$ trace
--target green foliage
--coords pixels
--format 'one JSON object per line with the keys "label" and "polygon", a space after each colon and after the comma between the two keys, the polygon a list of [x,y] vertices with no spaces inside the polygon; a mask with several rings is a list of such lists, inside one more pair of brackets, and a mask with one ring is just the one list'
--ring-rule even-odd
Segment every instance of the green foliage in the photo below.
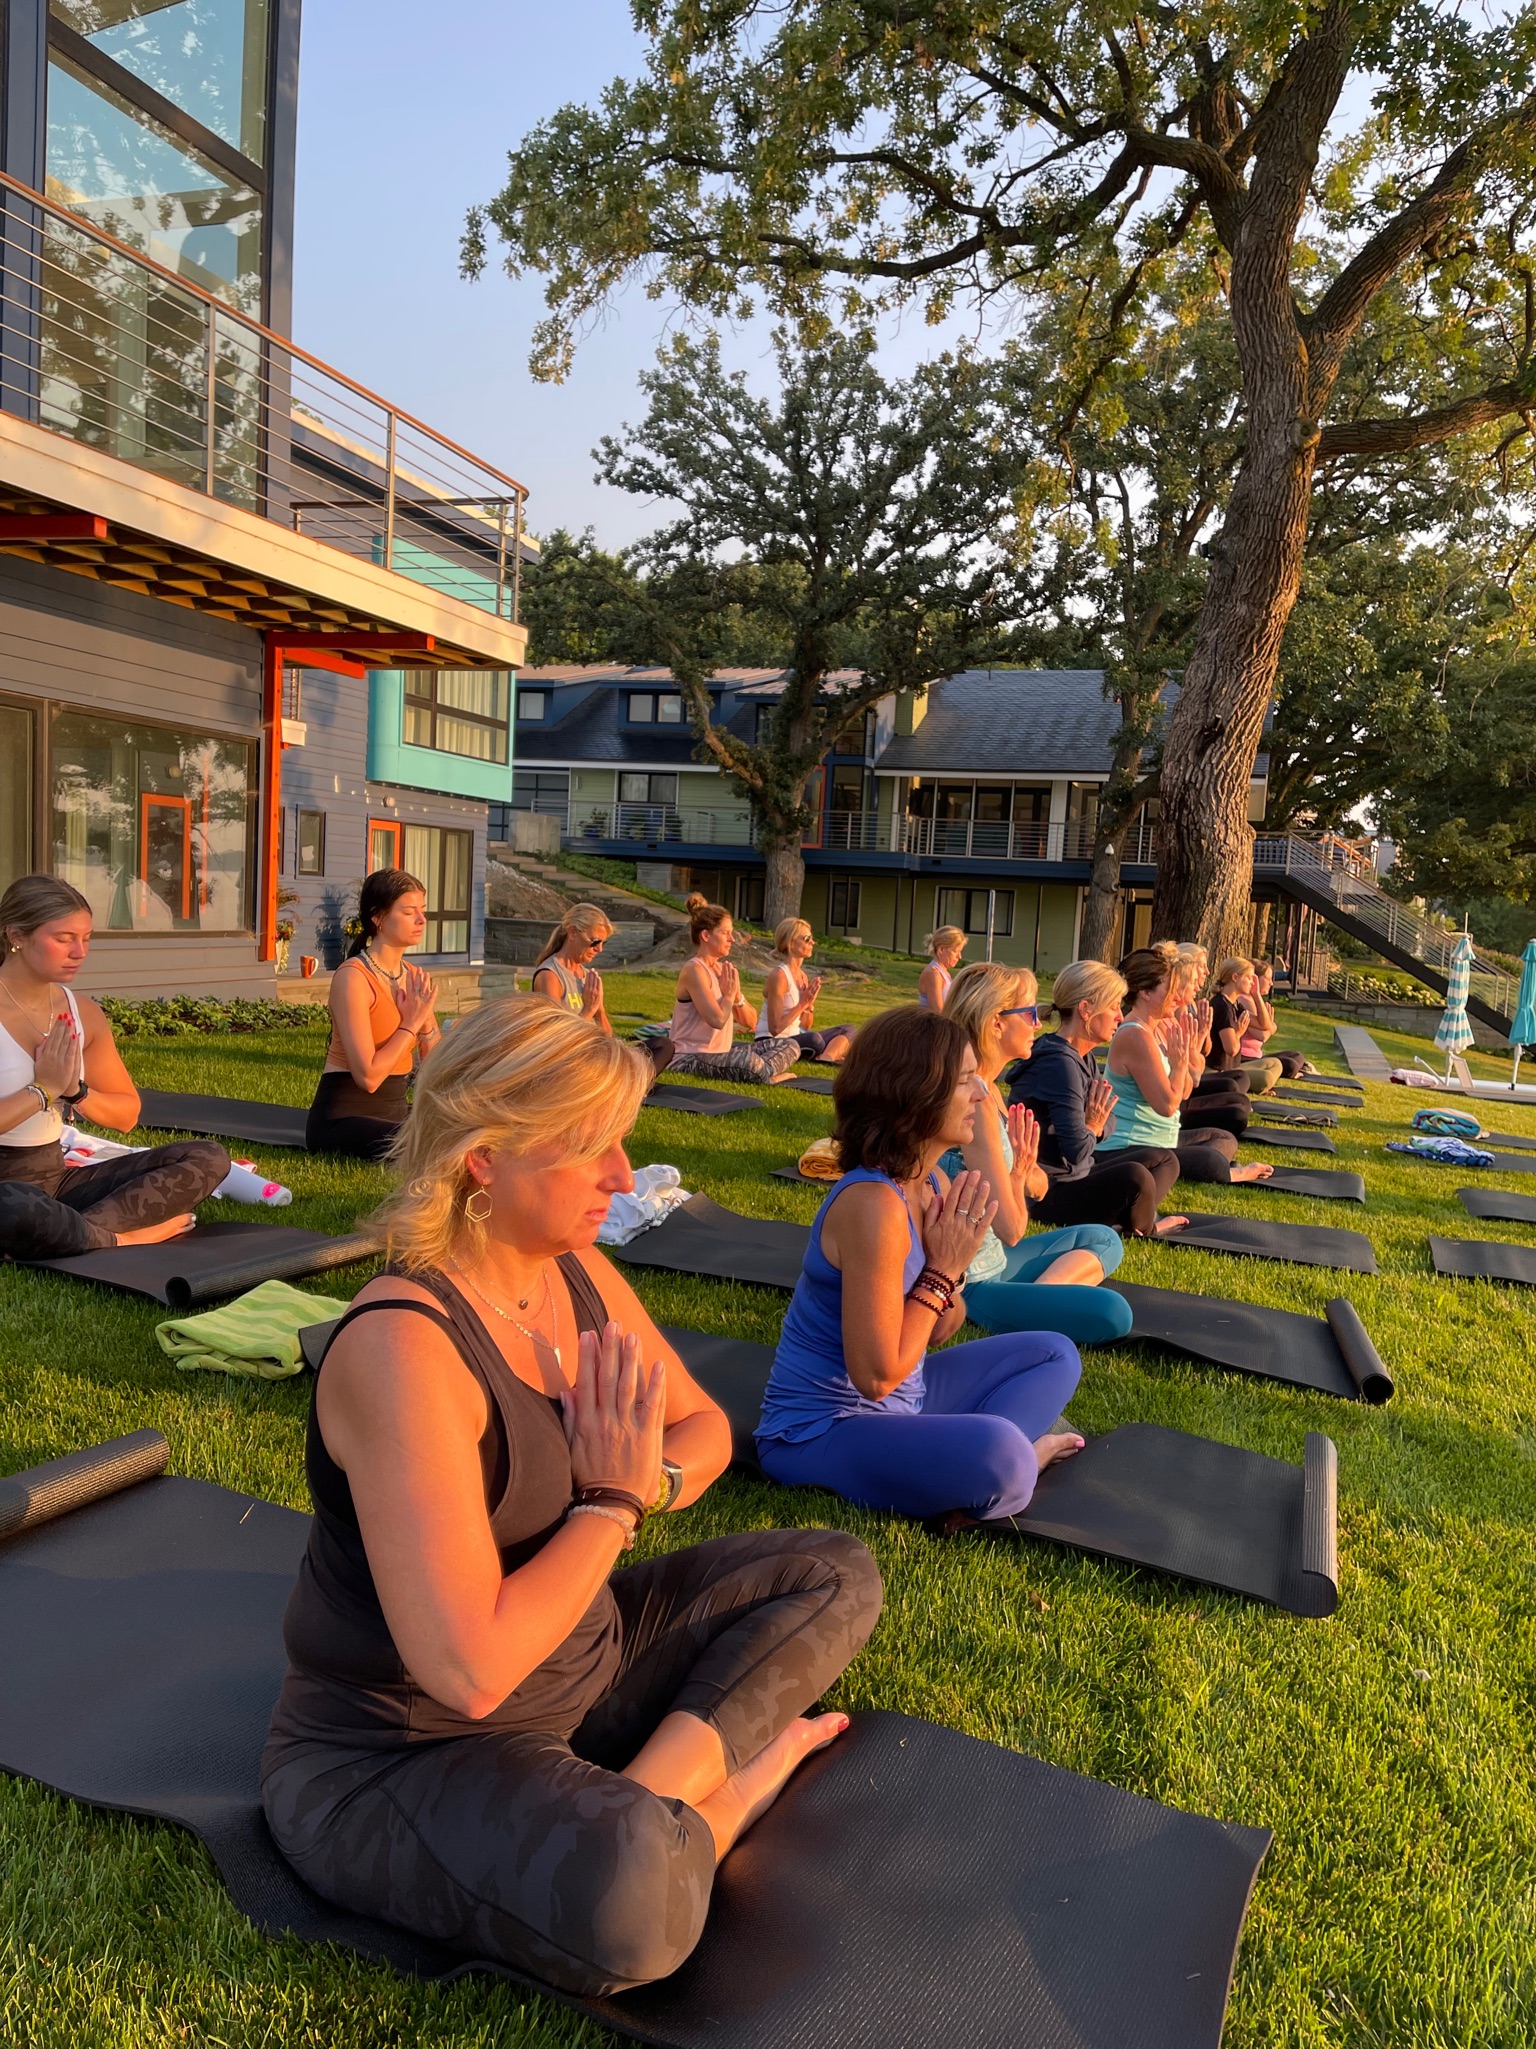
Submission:
{"label": "green foliage", "polygon": [[329,1014],[323,1005],[283,1002],[273,999],[227,999],[182,995],[167,998],[131,999],[108,995],[98,999],[118,1039],[187,1037],[199,1034],[253,1033],[279,1029],[318,1030],[329,1026]]}
{"label": "green foliage", "polygon": [[1436,1009],[1443,1007],[1445,997],[1411,976],[1390,967],[1364,962],[1351,961],[1329,973],[1327,986],[1329,994],[1356,1003],[1398,1003]]}

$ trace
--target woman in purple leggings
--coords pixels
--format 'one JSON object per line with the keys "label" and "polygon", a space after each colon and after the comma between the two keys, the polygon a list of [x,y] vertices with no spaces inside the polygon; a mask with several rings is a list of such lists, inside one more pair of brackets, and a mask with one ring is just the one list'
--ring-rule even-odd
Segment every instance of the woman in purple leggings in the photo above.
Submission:
{"label": "woman in purple leggings", "polygon": [[944,1528],[1007,1518],[1026,1507],[1042,1467],[1081,1448],[1082,1437],[1053,1428],[1081,1375],[1077,1350],[1064,1336],[1036,1331],[1002,1334],[928,1355],[965,1323],[961,1284],[997,1209],[985,1180],[970,1170],[950,1181],[936,1166],[945,1150],[969,1143],[984,1091],[967,1034],[940,1013],[913,1008],[887,1011],[862,1029],[838,1075],[836,1139],[846,1171],[824,1201],[812,1228],[804,1268],[786,1316],[755,1440],[768,1477],[785,1484],[824,1487],[859,1505],[940,1520]]}

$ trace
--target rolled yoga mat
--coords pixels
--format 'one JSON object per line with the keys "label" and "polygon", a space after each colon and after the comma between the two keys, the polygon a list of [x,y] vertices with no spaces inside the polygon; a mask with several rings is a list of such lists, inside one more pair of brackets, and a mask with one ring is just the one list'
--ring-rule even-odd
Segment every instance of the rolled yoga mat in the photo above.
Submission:
{"label": "rolled yoga mat", "polygon": [[204,1095],[145,1089],[140,1091],[141,1107],[139,1123],[143,1128],[182,1131],[202,1135],[304,1150],[308,1109]]}
{"label": "rolled yoga mat", "polygon": [[160,1244],[128,1246],[25,1264],[72,1278],[92,1281],[145,1296],[177,1310],[231,1296],[268,1279],[294,1279],[373,1257],[383,1249],[382,1236],[367,1229],[338,1238],[293,1227],[244,1222],[204,1223],[186,1237]]}
{"label": "rolled yoga mat", "polygon": [[678,1083],[657,1083],[648,1091],[641,1104],[642,1108],[675,1110],[687,1114],[718,1116],[760,1107],[759,1099],[702,1087],[693,1087]]}
{"label": "rolled yoga mat", "polygon": [[1384,1404],[1394,1394],[1393,1382],[1352,1303],[1340,1295],[1328,1303],[1323,1318],[1179,1291],[1111,1281],[1104,1283],[1130,1303],[1134,1319],[1128,1342],[1139,1339],[1163,1345],[1182,1355],[1284,1383],[1374,1405]]}
{"label": "rolled yoga mat", "polygon": [[169,1457],[168,1442],[158,1430],[146,1428],[99,1445],[75,1451],[53,1460],[0,1479],[0,1540],[10,1538],[163,1473]]}
{"label": "rolled yoga mat", "polygon": [[1166,1246],[1188,1248],[1372,1274],[1378,1271],[1372,1244],[1364,1234],[1332,1227],[1294,1224],[1216,1214],[1190,1213],[1186,1228],[1160,1231],[1154,1243]]}
{"label": "rolled yoga mat", "polygon": [[1511,1221],[1536,1224],[1536,1198],[1505,1190],[1467,1187],[1456,1190],[1457,1197],[1468,1214],[1475,1218]]}
{"label": "rolled yoga mat", "polygon": [[[719,1870],[701,1944],[681,1969],[657,1984],[597,2001],[548,1994],[605,2027],[664,2049],[1124,2049],[1217,2049],[1246,1904],[1271,1838],[1268,1830],[1193,1816],[962,1734],[897,1714],[858,1712],[845,1736],[810,1760]],[[285,1663],[280,1621],[308,1535],[309,1517],[197,1481],[162,1477],[19,1537],[0,1552],[0,1767],[98,1807],[181,1824],[203,1840],[236,1904],[265,1934],[338,1944],[408,1974],[441,1979],[496,1966],[333,1906],[308,1890],[272,1845],[258,1799],[259,1758]]]}
{"label": "rolled yoga mat", "polygon": [[1338,1150],[1334,1142],[1323,1131],[1266,1126],[1250,1127],[1239,1140],[1239,1145],[1251,1150],[1292,1149],[1335,1155]]}
{"label": "rolled yoga mat", "polygon": [[1486,1279],[1536,1287],[1536,1247],[1496,1242],[1445,1238],[1431,1235],[1428,1244],[1436,1272],[1445,1277]]}
{"label": "rolled yoga mat", "polygon": [[797,1283],[809,1239],[809,1225],[747,1217],[720,1206],[706,1195],[697,1194],[626,1244],[606,1249],[621,1262],[719,1279],[741,1281],[793,1291]]}
{"label": "rolled yoga mat", "polygon": [[1365,1182],[1356,1172],[1277,1167],[1268,1178],[1260,1181],[1229,1184],[1242,1190],[1294,1194],[1326,1200],[1350,1200],[1363,1204],[1366,1200]]}
{"label": "rolled yoga mat", "polygon": [[[1041,1474],[1028,1509],[1007,1521],[1014,1532],[1249,1596],[1308,1618],[1329,1617],[1338,1605],[1336,1541],[1336,1450],[1329,1437],[1307,1432],[1303,1467],[1158,1426],[1135,1422],[1088,1441],[1082,1453],[1054,1463]],[[1003,1526],[989,1523],[981,1532],[1003,1534]]]}

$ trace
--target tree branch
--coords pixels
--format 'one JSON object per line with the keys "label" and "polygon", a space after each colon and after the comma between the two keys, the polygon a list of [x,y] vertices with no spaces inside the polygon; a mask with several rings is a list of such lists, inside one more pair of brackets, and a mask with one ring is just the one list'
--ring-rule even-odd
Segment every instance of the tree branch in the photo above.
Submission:
{"label": "tree branch", "polygon": [[1443,407],[1395,418],[1356,420],[1325,426],[1321,431],[1317,452],[1319,464],[1351,456],[1380,456],[1402,453],[1431,445],[1536,406],[1536,361],[1530,363],[1513,379]]}

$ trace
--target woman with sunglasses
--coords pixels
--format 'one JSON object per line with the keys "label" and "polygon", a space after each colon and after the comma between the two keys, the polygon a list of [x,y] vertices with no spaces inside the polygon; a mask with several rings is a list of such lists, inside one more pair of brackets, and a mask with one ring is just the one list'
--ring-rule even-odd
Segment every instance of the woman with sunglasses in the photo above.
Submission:
{"label": "woman with sunglasses", "polygon": [[[531,991],[597,1026],[606,1036],[613,1037],[613,1027],[606,1012],[603,980],[593,963],[614,931],[612,922],[599,906],[580,901],[569,908],[536,959]],[[670,1038],[653,1034],[638,1043],[657,1073],[670,1064],[675,1050]]]}
{"label": "woman with sunglasses", "polygon": [[1120,1236],[1104,1222],[1083,1222],[1027,1237],[1033,1206],[1048,1196],[1050,1184],[1038,1161],[1040,1130],[1031,1111],[1005,1103],[997,1078],[1010,1063],[1029,1060],[1039,1023],[1038,985],[1033,971],[994,963],[972,963],[954,979],[943,1013],[964,1030],[976,1056],[976,1075],[985,1092],[977,1110],[971,1140],[943,1156],[940,1164],[953,1181],[966,1169],[979,1173],[992,1190],[997,1213],[966,1273],[966,1306],[971,1320],[990,1330],[1054,1330],[1081,1344],[1111,1341],[1129,1332],[1133,1314],[1123,1297],[1098,1285],[1119,1266],[1124,1252]]}

